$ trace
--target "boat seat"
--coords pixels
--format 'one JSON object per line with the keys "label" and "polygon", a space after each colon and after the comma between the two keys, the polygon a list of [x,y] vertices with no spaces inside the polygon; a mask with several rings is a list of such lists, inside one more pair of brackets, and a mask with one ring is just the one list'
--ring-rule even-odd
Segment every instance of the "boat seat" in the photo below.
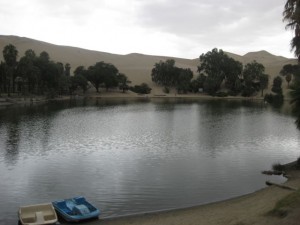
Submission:
{"label": "boat seat", "polygon": [[83,205],[77,205],[73,208],[73,212],[77,215],[82,215],[89,214],[90,212],[90,211],[87,206]]}
{"label": "boat seat", "polygon": [[43,224],[45,222],[43,212],[39,211],[35,213],[36,222],[34,223],[39,224]]}

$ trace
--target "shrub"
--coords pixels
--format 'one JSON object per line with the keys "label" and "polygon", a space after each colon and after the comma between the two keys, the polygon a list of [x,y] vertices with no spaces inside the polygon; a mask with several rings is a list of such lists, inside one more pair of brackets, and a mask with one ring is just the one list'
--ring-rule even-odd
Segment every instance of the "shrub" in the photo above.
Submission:
{"label": "shrub", "polygon": [[152,89],[145,83],[140,84],[142,85],[135,85],[134,87],[130,87],[130,90],[136,93],[141,94],[148,94],[150,93]]}
{"label": "shrub", "polygon": [[280,106],[282,105],[284,100],[284,96],[279,94],[280,95],[266,94],[264,98],[264,102],[265,101],[275,106]]}
{"label": "shrub", "polygon": [[285,170],[285,166],[279,163],[274,164],[272,165],[272,169],[276,171],[281,171]]}
{"label": "shrub", "polygon": [[164,87],[163,92],[167,94],[170,93],[170,89],[168,87]]}
{"label": "shrub", "polygon": [[220,97],[227,97],[228,95],[228,93],[226,92],[217,92],[215,95],[215,96]]}
{"label": "shrub", "polygon": [[300,157],[299,157],[296,162],[296,168],[299,169],[300,169]]}
{"label": "shrub", "polygon": [[231,96],[237,96],[238,94],[238,92],[234,91],[232,91],[232,90],[228,92],[228,95]]}

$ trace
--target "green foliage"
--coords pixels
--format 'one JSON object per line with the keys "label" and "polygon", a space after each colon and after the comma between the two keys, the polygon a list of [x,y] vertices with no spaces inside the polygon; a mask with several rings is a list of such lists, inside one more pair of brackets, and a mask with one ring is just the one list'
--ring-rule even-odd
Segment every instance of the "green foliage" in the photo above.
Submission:
{"label": "green foliage", "polygon": [[190,91],[194,93],[200,92],[199,91],[199,89],[203,89],[204,85],[205,82],[207,77],[203,74],[200,74],[196,79],[191,81],[190,86]]}
{"label": "green foliage", "polygon": [[296,162],[296,168],[299,169],[300,169],[300,157],[299,157]]}
{"label": "green foliage", "polygon": [[293,107],[293,111],[297,116],[297,118],[295,122],[297,126],[298,129],[300,129],[300,83],[298,82],[297,82],[290,88],[292,89],[290,93],[291,99],[292,97],[291,103]]}
{"label": "green foliage", "polygon": [[76,75],[75,75],[71,77],[65,76],[65,77],[70,79],[69,89],[71,94],[78,89],[79,86],[82,90],[84,94],[85,93],[87,89],[88,83],[87,79],[82,75],[80,74]]}
{"label": "green foliage", "polygon": [[193,78],[193,72],[189,69],[185,69],[179,68],[175,66],[175,62],[173,59],[169,59],[165,61],[167,62],[159,61],[161,62],[155,64],[153,68],[151,73],[152,81],[159,85],[161,85],[165,87],[176,87],[177,91],[180,92],[186,93],[190,88],[191,79]]}
{"label": "green foliage", "polygon": [[119,84],[119,90],[120,88],[123,92],[123,93],[128,90],[129,90],[129,85],[127,85],[131,83],[131,82],[125,74],[120,73],[120,74],[117,75],[117,77]]}
{"label": "green foliage", "polygon": [[187,93],[189,91],[190,87],[191,80],[193,77],[193,72],[189,69],[179,69],[179,72],[176,84],[176,88],[178,93]]}
{"label": "green foliage", "polygon": [[86,77],[87,77],[87,71],[84,66],[78,66],[74,71],[74,75],[82,75]]}
{"label": "green foliage", "polygon": [[284,96],[280,94],[272,95],[274,94],[266,94],[264,98],[264,102],[265,101],[271,104],[276,107],[278,107],[282,106],[284,100]]}
{"label": "green foliage", "polygon": [[11,44],[8,45],[3,48],[3,57],[5,61],[6,65],[5,74],[5,78],[8,96],[10,96],[10,93],[14,91],[14,86],[15,72],[15,68],[17,64],[18,51],[17,50],[15,46]]}
{"label": "green foliage", "polygon": [[135,85],[135,86],[130,88],[130,90],[136,93],[141,94],[148,94],[150,93],[152,89],[145,83],[140,84],[142,85]]}
{"label": "green foliage", "polygon": [[226,92],[217,92],[215,95],[215,96],[220,97],[227,97],[228,95],[228,93]]}
{"label": "green foliage", "polygon": [[283,20],[287,22],[286,28],[288,28],[294,30],[295,30],[295,35],[290,44],[291,45],[291,49],[295,51],[294,52],[295,55],[298,59],[299,62],[300,58],[300,12],[300,2],[297,0],[287,0],[285,5],[284,7],[283,16]]}
{"label": "green foliage", "polygon": [[272,165],[272,169],[275,171],[284,171],[285,170],[285,166],[279,163],[274,164]]}
{"label": "green foliage", "polygon": [[174,86],[176,82],[177,70],[179,68],[175,67],[175,60],[171,59],[169,59],[165,61],[167,62],[160,61],[159,63],[155,63],[154,68],[153,68],[151,73],[152,81],[159,85],[166,86]]}
{"label": "green foliage", "polygon": [[265,69],[263,65],[255,61],[252,62],[247,64],[246,64],[244,69],[243,72],[244,84],[244,88],[242,92],[242,96],[248,97],[253,95],[254,93],[260,89],[262,90],[262,96],[263,94],[263,90],[267,87],[268,83],[267,75],[264,74]]}
{"label": "green foliage", "polygon": [[[98,93],[99,91],[100,85],[103,84],[106,88],[107,89],[117,87],[119,83],[118,78],[119,73],[117,68],[112,64],[106,63],[102,61],[101,62],[97,62],[94,66],[90,66],[87,71],[86,74],[87,79],[94,85]],[[78,72],[81,70],[77,71]]]}
{"label": "green foliage", "polygon": [[282,94],[282,90],[281,86],[282,84],[282,78],[278,76],[276,77],[275,77],[273,81],[273,85],[271,90],[273,90],[271,91],[280,95]]}
{"label": "green foliage", "polygon": [[9,93],[16,90],[32,94],[45,94],[49,98],[55,97],[58,93],[63,94],[69,92],[71,93],[80,88],[85,92],[88,86],[88,80],[92,83],[99,92],[100,85],[106,87],[106,89],[118,87],[124,91],[128,90],[130,81],[128,79],[124,74],[120,74],[118,70],[114,65],[103,62],[97,62],[94,66],[90,66],[87,70],[82,66],[76,68],[74,72],[75,76],[71,76],[71,65],[68,63],[64,64],[60,62],[51,61],[49,54],[43,50],[38,57],[32,49],[26,51],[24,56],[20,60],[18,63],[16,59],[18,52],[13,45],[4,46],[3,54],[5,61],[0,63],[0,91],[7,91]]}
{"label": "green foliage", "polygon": [[65,74],[66,76],[70,76],[70,73],[71,67],[69,63],[66,63],[65,66]]}
{"label": "green foliage", "polygon": [[263,93],[264,89],[266,89],[268,86],[269,76],[265,74],[262,74],[259,76],[259,80],[261,92],[261,96],[263,97]]}
{"label": "green foliage", "polygon": [[170,93],[170,89],[168,87],[164,87],[163,92],[167,94]]}
{"label": "green foliage", "polygon": [[235,84],[237,80],[241,74],[242,70],[242,64],[229,57],[221,50],[214,48],[213,50],[201,55],[200,58],[201,65],[198,68],[198,72],[203,76],[207,76],[203,85],[204,91],[212,95],[214,95],[220,88],[222,82],[226,77],[226,81],[225,83],[227,87],[231,90],[235,91]]}
{"label": "green foliage", "polygon": [[17,61],[18,51],[14,45],[10,44],[6,46],[5,46],[3,50],[3,57],[7,66],[11,67],[15,67],[17,63]]}

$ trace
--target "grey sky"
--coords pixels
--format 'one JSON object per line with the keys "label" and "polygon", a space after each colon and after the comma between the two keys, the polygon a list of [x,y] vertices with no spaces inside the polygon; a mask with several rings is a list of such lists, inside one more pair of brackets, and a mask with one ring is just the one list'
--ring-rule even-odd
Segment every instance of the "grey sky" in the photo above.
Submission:
{"label": "grey sky", "polygon": [[186,58],[195,58],[215,47],[220,48],[226,51],[242,55],[252,51],[266,50],[276,55],[282,55],[288,57],[293,57],[289,44],[292,37],[292,31],[285,31],[285,25],[282,21],[282,13],[285,0],[181,0],[62,0],[58,1],[42,0],[20,0],[8,1],[0,0],[0,6],[1,34],[24,36],[61,45],[73,46],[114,53],[125,54],[136,52],[147,54],[175,56]]}

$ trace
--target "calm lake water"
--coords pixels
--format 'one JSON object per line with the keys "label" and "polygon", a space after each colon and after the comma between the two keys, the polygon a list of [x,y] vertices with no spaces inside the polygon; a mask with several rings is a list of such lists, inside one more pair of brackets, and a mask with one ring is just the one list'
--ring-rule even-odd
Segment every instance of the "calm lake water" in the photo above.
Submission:
{"label": "calm lake water", "polygon": [[104,217],[114,216],[196,205],[222,200],[249,193],[264,187],[266,180],[281,178],[263,176],[260,171],[270,169],[273,163],[286,163],[294,160],[299,156],[300,134],[293,123],[295,119],[288,113],[271,107],[260,102],[224,101],[191,101],[149,100],[134,102],[123,100],[118,101],[92,100],[87,101],[77,100],[78,101],[59,102],[35,106],[0,108],[0,224],[17,224],[17,211],[20,205],[36,204],[80,195],[84,196],[102,210]]}

